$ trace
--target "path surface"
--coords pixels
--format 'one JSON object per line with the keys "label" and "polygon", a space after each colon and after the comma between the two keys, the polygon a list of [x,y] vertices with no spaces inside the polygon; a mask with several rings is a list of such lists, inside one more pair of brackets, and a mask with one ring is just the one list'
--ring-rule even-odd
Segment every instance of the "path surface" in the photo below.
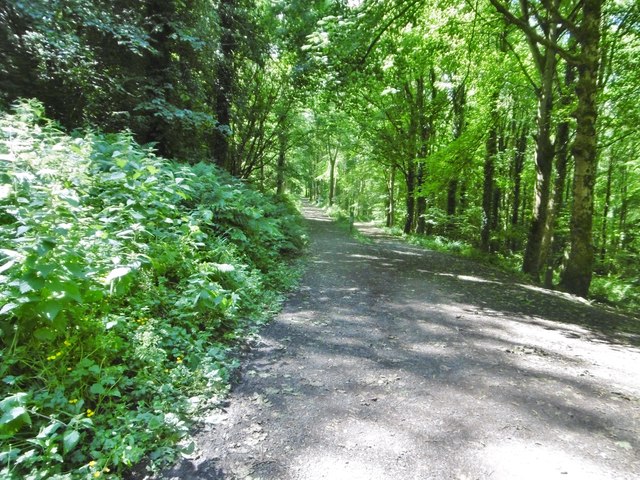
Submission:
{"label": "path surface", "polygon": [[364,231],[377,236],[371,245],[359,243],[329,221],[319,209],[306,207],[311,243],[311,258],[300,288],[287,302],[283,311],[265,330],[247,358],[226,410],[213,414],[197,437],[200,451],[195,458],[186,460],[164,474],[165,479],[343,479],[347,480],[408,479],[560,479],[592,480],[640,479],[640,350],[607,336],[601,327],[623,319],[555,294],[519,284],[509,276],[469,261],[412,247],[381,236],[366,225]]}

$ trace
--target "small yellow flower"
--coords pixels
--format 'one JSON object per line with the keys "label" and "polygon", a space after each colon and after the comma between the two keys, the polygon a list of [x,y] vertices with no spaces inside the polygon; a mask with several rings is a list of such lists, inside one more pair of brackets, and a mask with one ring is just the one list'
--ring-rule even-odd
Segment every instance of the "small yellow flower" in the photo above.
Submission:
{"label": "small yellow flower", "polygon": [[72,369],[73,368],[69,367],[68,366],[67,371],[72,371]]}
{"label": "small yellow flower", "polygon": [[170,370],[169,369],[165,369],[164,371],[165,373],[169,373]]}
{"label": "small yellow flower", "polygon": [[108,473],[110,472],[110,469],[108,467],[104,467],[103,470],[103,472]]}
{"label": "small yellow flower", "polygon": [[78,401],[78,399],[70,399],[68,403],[71,404],[76,404]]}
{"label": "small yellow flower", "polygon": [[88,465],[90,466],[88,467],[93,467],[97,464],[96,463],[93,459],[92,461],[90,461]]}
{"label": "small yellow flower", "polygon": [[177,357],[176,362],[176,363],[180,363],[179,364],[183,362],[181,361],[183,361],[181,357]]}
{"label": "small yellow flower", "polygon": [[87,415],[87,417],[92,417],[95,413],[96,412],[90,409],[87,409],[86,413]]}
{"label": "small yellow flower", "polygon": [[94,479],[95,478],[99,478],[101,476],[101,472],[97,471],[93,474]]}

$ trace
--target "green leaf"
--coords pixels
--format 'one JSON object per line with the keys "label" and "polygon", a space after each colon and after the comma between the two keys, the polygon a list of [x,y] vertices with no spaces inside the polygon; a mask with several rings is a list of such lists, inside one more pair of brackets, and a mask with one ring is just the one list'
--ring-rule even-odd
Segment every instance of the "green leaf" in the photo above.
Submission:
{"label": "green leaf", "polygon": [[55,340],[56,336],[57,336],[56,333],[49,328],[40,328],[34,331],[34,335],[38,340],[43,341],[49,342]]}
{"label": "green leaf", "polygon": [[8,409],[0,418],[0,425],[5,425],[15,420],[20,418],[25,423],[31,424],[30,418],[26,409],[24,406],[15,406]]}
{"label": "green leaf", "polygon": [[4,264],[5,265],[0,266],[0,273],[1,273],[9,269],[18,262],[15,260],[11,260]]}
{"label": "green leaf", "polygon": [[67,430],[63,436],[63,445],[65,454],[73,450],[78,443],[80,439],[80,433],[76,430]]}
{"label": "green leaf", "polygon": [[97,395],[101,395],[105,394],[105,390],[103,385],[100,383],[94,383],[90,388],[90,393]]}
{"label": "green leaf", "polygon": [[233,265],[229,264],[219,264],[213,263],[212,266],[217,270],[224,273],[232,272],[236,269]]}
{"label": "green leaf", "polygon": [[2,200],[6,199],[10,197],[12,193],[12,186],[10,185],[0,185],[0,200]]}
{"label": "green leaf", "polygon": [[43,288],[45,283],[44,279],[39,277],[35,272],[31,271],[23,276],[22,281],[26,286],[21,285],[20,288],[22,293],[27,293],[22,289],[27,287],[30,289],[25,291],[37,291]]}
{"label": "green leaf", "polygon": [[37,250],[39,254],[40,255],[44,255],[53,249],[56,245],[57,244],[55,240],[51,238],[43,238],[38,246]]}
{"label": "green leaf", "polygon": [[72,299],[79,303],[82,303],[82,298],[78,287],[75,282],[69,281],[52,281],[48,286],[52,292],[62,293],[63,297],[67,297]]}
{"label": "green leaf", "polygon": [[57,300],[47,300],[39,305],[38,308],[43,315],[44,315],[47,320],[52,321],[57,317],[62,308],[62,304]]}
{"label": "green leaf", "polygon": [[194,441],[192,441],[180,449],[181,454],[186,455],[190,455],[194,453],[196,445]]}
{"label": "green leaf", "polygon": [[53,272],[56,268],[56,266],[52,264],[37,264],[36,269],[40,274],[43,278],[47,278],[51,272]]}
{"label": "green leaf", "polygon": [[32,449],[22,454],[15,460],[15,464],[18,465],[24,463],[37,456],[37,452],[38,453],[36,449]]}
{"label": "green leaf", "polygon": [[132,271],[130,267],[118,267],[114,269],[105,277],[104,282],[105,284],[109,284],[113,282],[113,281],[125,276]]}
{"label": "green leaf", "polygon": [[4,315],[10,312],[14,309],[19,306],[19,304],[11,302],[6,304],[0,309],[0,315]]}
{"label": "green leaf", "polygon": [[116,397],[120,398],[122,395],[119,389],[117,388],[113,388],[109,390],[107,394],[110,396]]}
{"label": "green leaf", "polygon": [[117,172],[107,176],[104,180],[107,181],[117,181],[121,180],[126,179],[126,174],[123,172]]}
{"label": "green leaf", "polygon": [[19,405],[25,405],[28,394],[24,392],[20,392],[5,398],[0,403],[0,410],[6,411],[14,406]]}
{"label": "green leaf", "polygon": [[59,427],[63,425],[60,421],[55,421],[42,429],[40,431],[36,438],[43,439],[47,438],[54,434],[59,428]]}

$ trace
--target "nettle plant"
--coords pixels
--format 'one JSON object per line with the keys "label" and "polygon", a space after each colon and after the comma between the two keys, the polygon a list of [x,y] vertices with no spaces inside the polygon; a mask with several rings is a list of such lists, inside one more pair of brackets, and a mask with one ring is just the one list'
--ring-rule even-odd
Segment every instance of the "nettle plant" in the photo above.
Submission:
{"label": "nettle plant", "polygon": [[292,284],[294,275],[282,258],[300,251],[304,240],[291,205],[274,203],[210,165],[189,166],[170,162],[137,145],[129,133],[68,136],[45,118],[41,104],[31,101],[18,104],[14,113],[0,116],[0,474],[5,478],[116,478],[146,455],[152,460],[167,460],[193,447],[188,440],[189,419],[194,417],[226,392],[231,371],[238,365],[232,353],[233,345],[277,308],[280,289]]}

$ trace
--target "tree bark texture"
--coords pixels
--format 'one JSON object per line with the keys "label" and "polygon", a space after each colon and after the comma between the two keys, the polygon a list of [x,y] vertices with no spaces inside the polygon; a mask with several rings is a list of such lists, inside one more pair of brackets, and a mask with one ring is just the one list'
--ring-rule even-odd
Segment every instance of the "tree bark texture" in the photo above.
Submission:
{"label": "tree bark texture", "polygon": [[602,217],[600,250],[599,254],[602,261],[605,261],[607,252],[608,232],[608,217],[610,209],[612,183],[614,167],[614,160],[615,156],[612,154],[610,158],[607,173],[605,196],[605,201],[604,201]]}
{"label": "tree bark texture", "polygon": [[403,230],[405,234],[411,233],[413,228],[413,223],[415,211],[415,195],[416,173],[415,161],[411,157],[407,166],[406,179],[406,187],[407,191],[406,198],[406,216],[404,228]]}
{"label": "tree bark texture", "polygon": [[583,0],[583,17],[576,39],[581,48],[581,62],[578,66],[578,79],[576,87],[576,94],[578,101],[575,113],[576,123],[576,137],[572,146],[574,164],[573,205],[571,219],[571,246],[567,264],[562,276],[561,286],[570,293],[586,297],[590,287],[594,257],[592,238],[594,203],[594,190],[597,162],[597,133],[596,129],[597,113],[598,73],[600,30],[602,7],[602,0]]}
{"label": "tree bark texture", "polygon": [[234,35],[233,14],[235,7],[235,0],[220,0],[218,10],[221,32],[220,58],[217,65],[216,119],[221,126],[213,130],[213,156],[216,164],[230,172],[235,174],[236,167],[230,153],[230,141],[231,107],[234,81],[233,74],[233,60],[236,44]]}
{"label": "tree bark texture", "polygon": [[[563,248],[564,240],[557,232],[557,221],[563,211],[566,185],[567,171],[569,156],[569,144],[571,129],[569,121],[565,120],[559,123],[556,129],[555,152],[556,177],[554,184],[554,193],[550,204],[549,227],[543,240],[543,246],[541,258],[541,265],[545,268],[544,283],[547,288],[553,287],[553,271],[561,265],[561,252]],[[571,89],[575,80],[575,68],[567,63],[565,73],[565,88]],[[563,108],[567,108],[572,102],[571,96],[566,92],[559,101]]]}
{"label": "tree bark texture", "polygon": [[524,167],[524,163],[526,155],[527,141],[527,137],[528,133],[527,128],[523,126],[517,137],[513,161],[513,182],[514,186],[513,199],[513,209],[511,219],[511,224],[513,228],[519,224],[519,218],[522,178],[522,174]]}
{"label": "tree bark texture", "polygon": [[394,164],[390,170],[389,176],[387,184],[387,197],[386,220],[386,226],[390,228],[394,225],[395,215],[395,182],[396,168]]}
{"label": "tree bark texture", "polygon": [[284,194],[285,190],[285,182],[286,160],[287,140],[286,133],[283,128],[278,134],[279,146],[278,156],[276,168],[276,193],[280,195]]}
{"label": "tree bark texture", "polygon": [[337,148],[335,154],[330,156],[329,162],[330,162],[329,169],[330,167],[329,176],[329,205],[332,206],[334,202],[334,198],[336,189],[335,170],[336,163],[337,157]]}
{"label": "tree bark texture", "polygon": [[[541,266],[540,262],[543,239],[547,223],[554,150],[551,138],[551,117],[553,105],[553,89],[556,66],[556,53],[549,47],[545,51],[544,70],[540,72],[542,82],[538,98],[538,106],[536,144],[536,178],[534,194],[534,203],[530,228],[523,261],[523,271],[535,280],[539,280]],[[556,30],[552,26],[552,31]]]}
{"label": "tree bark texture", "polygon": [[[453,121],[453,140],[460,138],[463,132],[465,125],[466,87],[464,82],[454,89],[452,99]],[[459,182],[457,178],[453,178],[448,182],[447,191],[447,215],[451,217],[455,216],[457,212],[457,199]],[[448,226],[448,231],[453,228],[451,220]]]}
{"label": "tree bark texture", "polygon": [[498,150],[498,116],[497,107],[499,94],[497,90],[493,95],[491,104],[492,106],[492,120],[486,144],[486,150],[484,166],[482,207],[483,211],[482,225],[481,230],[480,249],[485,252],[488,252],[490,248],[490,238],[492,222],[492,215],[493,211],[492,207],[495,169],[495,160]]}

